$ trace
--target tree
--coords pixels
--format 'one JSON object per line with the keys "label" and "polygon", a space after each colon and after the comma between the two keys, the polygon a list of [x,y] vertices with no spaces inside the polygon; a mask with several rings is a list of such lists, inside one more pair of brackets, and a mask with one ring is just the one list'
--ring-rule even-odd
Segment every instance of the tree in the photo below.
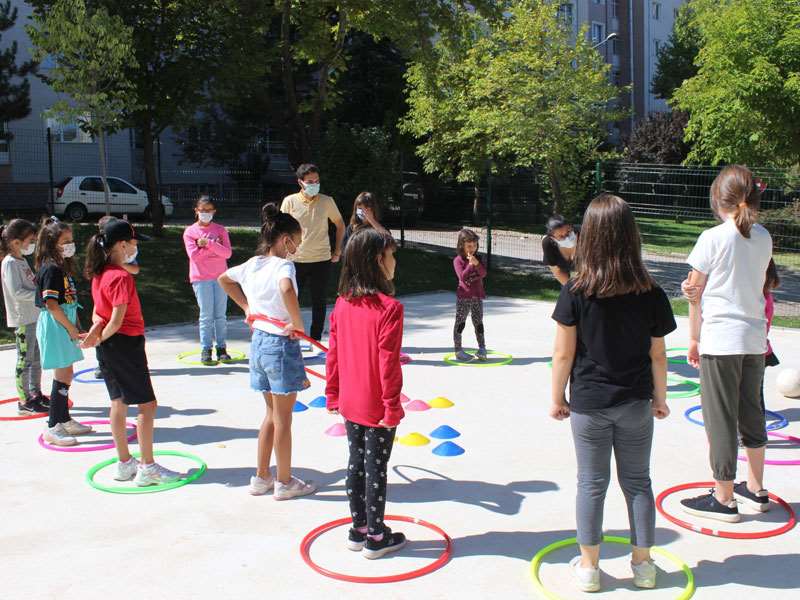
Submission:
{"label": "tree", "polygon": [[653,113],[646,119],[638,122],[629,139],[626,150],[626,159],[632,162],[658,164],[680,164],[685,160],[689,152],[689,146],[684,142],[685,129],[689,116],[683,112],[676,110],[671,112]]}
{"label": "tree", "polygon": [[698,70],[695,64],[695,60],[699,52],[701,40],[700,32],[694,21],[693,8],[694,2],[691,1],[681,6],[675,20],[672,32],[666,43],[658,50],[656,69],[651,86],[651,92],[667,101],[671,100],[674,93],[685,81],[695,76]]}
{"label": "tree", "polygon": [[743,0],[719,2],[708,0],[695,0],[695,21],[702,35],[702,47],[697,58],[698,74],[683,83],[674,96],[673,104],[690,114],[685,138],[693,146],[687,160],[694,162],[709,161],[714,164],[738,162],[766,166],[784,167],[800,162],[800,4],[795,0]]}
{"label": "tree", "polygon": [[[20,65],[15,64],[18,47],[16,41],[0,53],[0,124],[25,117],[30,113],[30,83],[25,77],[35,71],[35,62],[27,62]],[[0,4],[0,34],[13,27],[17,19],[18,11],[16,7],[12,9],[10,0]],[[10,134],[0,130],[0,138],[9,140]],[[16,78],[22,81],[15,82]]]}
{"label": "tree", "polygon": [[57,93],[68,95],[68,99],[60,99],[48,112],[63,121],[78,121],[83,130],[93,135],[99,142],[100,162],[105,194],[106,214],[110,214],[109,190],[106,182],[107,172],[105,148],[105,135],[122,127],[124,115],[137,108],[132,93],[133,87],[125,76],[125,69],[135,67],[132,45],[132,31],[117,17],[111,16],[102,6],[90,13],[84,0],[58,0],[46,15],[35,15],[33,26],[28,26],[28,32],[35,46],[34,57],[39,61],[50,55],[57,65],[43,78]]}
{"label": "tree", "polygon": [[409,113],[402,125],[403,130],[423,140],[419,152],[426,170],[452,174],[462,181],[475,181],[488,168],[542,166],[555,211],[574,212],[585,191],[586,178],[585,167],[594,157],[607,134],[606,124],[622,115],[613,106],[619,92],[608,80],[609,67],[586,38],[586,29],[582,30],[573,44],[570,31],[557,17],[552,4],[533,0],[518,0],[507,8],[504,18],[492,21],[478,21],[463,38],[463,48],[456,52],[437,43],[437,60],[432,64],[417,63],[411,67],[408,78]]}

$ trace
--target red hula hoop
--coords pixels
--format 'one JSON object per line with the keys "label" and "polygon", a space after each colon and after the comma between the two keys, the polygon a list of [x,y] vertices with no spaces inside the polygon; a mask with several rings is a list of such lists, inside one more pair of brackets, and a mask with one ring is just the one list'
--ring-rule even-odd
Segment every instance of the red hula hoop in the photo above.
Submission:
{"label": "red hula hoop", "polygon": [[[45,412],[43,413],[36,413],[32,415],[17,416],[9,417],[0,417],[0,421],[22,421],[43,418],[47,417],[49,413]],[[8,399],[0,400],[0,405],[5,404],[11,403],[20,401],[18,397]],[[68,401],[68,407],[71,408],[73,407],[73,403],[70,398]]]}
{"label": "red hula hoop", "polygon": [[437,559],[428,565],[412,571],[395,575],[364,577],[333,572],[318,565],[311,560],[309,552],[313,541],[322,534],[332,529],[353,523],[351,518],[343,518],[321,525],[313,530],[304,537],[300,546],[300,553],[305,563],[315,571],[327,577],[352,583],[365,583],[369,584],[392,583],[417,578],[428,574],[442,567],[450,560],[452,552],[452,541],[448,534],[437,526],[426,521],[410,517],[393,515],[385,515],[384,520],[398,521],[411,523],[425,527],[441,535],[445,542],[445,548]]}
{"label": "red hula hoop", "polygon": [[[266,322],[282,329],[286,327],[287,323],[262,314],[250,314],[246,320],[247,324],[252,328],[252,323],[257,320]],[[328,348],[323,345],[318,341],[304,334],[295,332],[294,335],[299,338],[304,339],[324,352],[328,352]]]}
{"label": "red hula hoop", "polygon": [[671,522],[683,528],[705,535],[733,539],[759,539],[773,537],[788,532],[796,525],[796,516],[794,511],[788,503],[773,493],[769,493],[769,498],[784,508],[789,515],[789,522],[775,529],[761,532],[746,532],[724,531],[704,527],[685,521],[667,513],[663,507],[663,500],[674,493],[688,489],[707,488],[714,488],[714,482],[693,482],[674,486],[661,492],[656,499],[656,507],[659,513]]}
{"label": "red hula hoop", "polygon": [[[800,466],[800,459],[765,459],[765,465],[782,466]],[[790,441],[800,446],[800,438],[772,431],[768,431],[766,435]],[[737,456],[737,459],[741,462],[747,462],[748,460],[746,456]]]}

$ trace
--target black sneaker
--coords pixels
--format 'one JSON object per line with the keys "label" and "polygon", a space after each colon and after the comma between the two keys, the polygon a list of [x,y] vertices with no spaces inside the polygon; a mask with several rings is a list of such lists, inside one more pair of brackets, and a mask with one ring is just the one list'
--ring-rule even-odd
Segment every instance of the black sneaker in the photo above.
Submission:
{"label": "black sneaker", "polygon": [[203,365],[212,365],[216,364],[212,356],[212,348],[203,348],[201,352],[201,356],[200,361]]}
{"label": "black sneaker", "polygon": [[708,494],[686,499],[680,501],[682,508],[686,513],[697,516],[732,523],[739,522],[740,518],[736,501],[733,499],[729,505],[724,505],[717,500],[714,494],[714,490],[712,488]]}
{"label": "black sneaker", "polygon": [[231,356],[227,352],[226,347],[222,346],[223,347],[217,347],[216,352],[218,361],[223,362],[232,360]]}
{"label": "black sneaker", "polygon": [[35,397],[34,400],[40,404],[45,410],[49,410],[50,402],[48,397],[43,395],[40,391]]}
{"label": "black sneaker", "polygon": [[94,370],[93,375],[95,379],[101,380],[105,379],[104,378],[103,372],[99,367]]}
{"label": "black sneaker", "polygon": [[26,404],[18,403],[18,414],[21,416],[28,416],[41,413],[46,413],[49,411],[49,407],[45,407],[40,404],[36,398],[27,402]]}
{"label": "black sneaker", "polygon": [[406,537],[401,533],[393,533],[389,527],[385,527],[383,536],[381,540],[377,541],[368,536],[362,553],[364,557],[371,560],[380,558],[390,553],[395,552],[403,548],[406,544]]}
{"label": "black sneaker", "polygon": [[762,489],[755,493],[751,492],[747,487],[747,483],[744,481],[734,485],[734,498],[740,503],[744,504],[753,509],[759,512],[765,512],[769,510],[770,506],[769,498],[767,490]]}
{"label": "black sneaker", "polygon": [[350,528],[348,538],[347,548],[352,551],[356,552],[360,552],[364,547],[367,538],[367,534],[359,532],[355,528]]}

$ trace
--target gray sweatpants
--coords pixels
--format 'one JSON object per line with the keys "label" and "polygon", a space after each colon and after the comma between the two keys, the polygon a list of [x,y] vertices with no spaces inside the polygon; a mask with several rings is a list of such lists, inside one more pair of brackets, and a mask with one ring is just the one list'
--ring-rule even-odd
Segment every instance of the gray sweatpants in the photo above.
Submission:
{"label": "gray sweatpants", "polygon": [[737,430],[741,434],[742,444],[747,448],[760,448],[767,444],[766,424],[760,396],[765,364],[763,355],[707,355],[703,354],[700,363],[700,374],[702,394],[702,412],[709,445],[709,456],[714,479],[718,481],[734,481],[737,469],[738,439]]}
{"label": "gray sweatpants", "polygon": [[41,393],[41,369],[40,354],[36,334],[37,323],[35,323],[20,326],[15,329],[15,338],[17,353],[17,361],[15,371],[15,381],[20,402],[25,403]]}
{"label": "gray sweatpants", "polygon": [[577,539],[580,545],[596,545],[601,544],[604,501],[610,480],[610,463],[612,448],[615,456],[618,479],[625,495],[633,545],[646,548],[654,546],[655,526],[655,508],[649,469],[653,432],[653,418],[650,401],[636,400],[613,407],[580,414],[572,412],[570,416],[578,467],[578,483],[576,507]]}

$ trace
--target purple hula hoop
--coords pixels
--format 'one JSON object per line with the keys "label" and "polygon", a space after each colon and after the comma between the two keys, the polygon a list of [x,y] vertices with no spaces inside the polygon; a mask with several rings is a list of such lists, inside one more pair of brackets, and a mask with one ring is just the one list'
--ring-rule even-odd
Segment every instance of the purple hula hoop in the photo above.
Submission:
{"label": "purple hula hoop", "polygon": [[[787,460],[765,459],[765,465],[786,466],[800,466],[800,459],[791,460]],[[772,431],[767,431],[768,436],[776,437],[781,439],[790,441],[799,446],[800,446],[800,438],[793,436],[779,433]],[[738,460],[742,462],[747,462],[746,456],[738,456]]]}

